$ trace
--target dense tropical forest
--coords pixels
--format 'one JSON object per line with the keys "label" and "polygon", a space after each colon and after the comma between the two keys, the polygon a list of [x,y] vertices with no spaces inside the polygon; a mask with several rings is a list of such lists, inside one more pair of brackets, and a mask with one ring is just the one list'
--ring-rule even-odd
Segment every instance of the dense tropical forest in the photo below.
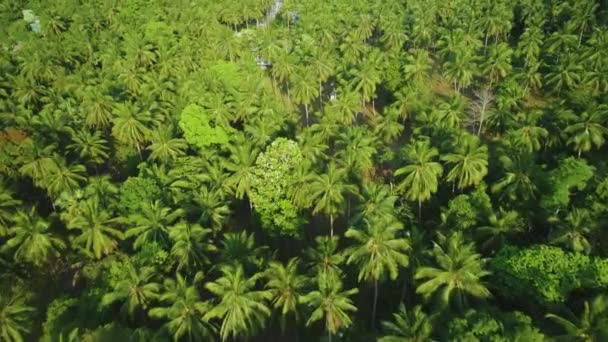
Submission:
{"label": "dense tropical forest", "polygon": [[608,341],[608,12],[608,2],[589,0],[124,0],[2,0],[0,8],[0,341],[7,341],[381,341]]}

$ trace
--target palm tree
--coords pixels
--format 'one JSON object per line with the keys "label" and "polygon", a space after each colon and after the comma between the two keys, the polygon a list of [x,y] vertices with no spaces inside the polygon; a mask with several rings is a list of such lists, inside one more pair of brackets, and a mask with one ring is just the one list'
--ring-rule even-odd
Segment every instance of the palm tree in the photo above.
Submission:
{"label": "palm tree", "polygon": [[567,215],[564,223],[558,225],[557,229],[551,234],[551,243],[563,245],[575,252],[582,252],[588,254],[591,252],[591,243],[587,237],[592,231],[595,226],[595,222],[593,221],[589,211],[586,209],[573,208]]}
{"label": "palm tree", "polygon": [[479,298],[486,298],[490,296],[490,292],[480,279],[491,274],[483,268],[485,261],[476,251],[473,243],[465,243],[461,232],[455,232],[447,239],[445,248],[435,243],[433,250],[433,255],[436,261],[437,267],[431,266],[419,267],[415,274],[415,279],[425,281],[418,285],[416,292],[423,295],[427,298],[440,291],[440,299],[443,306],[448,305],[453,297],[456,301],[458,307],[462,308],[466,303],[466,294]]}
{"label": "palm tree", "polygon": [[457,184],[459,189],[463,189],[469,186],[479,184],[488,172],[488,151],[487,146],[483,145],[477,136],[467,134],[459,138],[455,153],[450,153],[442,156],[441,159],[451,166],[452,166],[447,175],[447,180]]}
{"label": "palm tree", "polygon": [[520,199],[527,200],[536,197],[537,188],[533,178],[536,172],[537,168],[534,162],[532,155],[524,152],[525,153],[515,155],[511,157],[504,155],[500,158],[502,164],[505,169],[505,176],[492,186],[491,190],[495,193],[500,193],[500,197],[506,196],[512,200]]}
{"label": "palm tree", "polygon": [[504,78],[511,70],[511,57],[513,52],[507,43],[499,43],[490,47],[489,54],[483,69],[483,73],[487,76],[490,82],[488,83],[491,85],[498,81],[500,78]]}
{"label": "palm tree", "polygon": [[325,50],[318,48],[315,52],[312,57],[310,61],[310,66],[313,70],[313,74],[314,74],[318,81],[319,92],[318,94],[320,105],[321,110],[323,110],[323,96],[322,92],[323,88],[323,84],[334,72],[334,68],[333,61],[330,54]]}
{"label": "palm tree", "polygon": [[20,205],[22,201],[14,199],[11,192],[7,189],[0,182],[0,237],[7,236],[8,232],[9,225],[12,220],[15,211]]}
{"label": "palm tree", "polygon": [[365,229],[349,228],[344,236],[356,240],[355,245],[347,250],[346,254],[348,255],[347,264],[356,263],[359,268],[358,280],[374,281],[374,296],[372,314],[372,326],[374,325],[376,314],[376,309],[378,294],[378,280],[388,272],[389,278],[393,280],[397,279],[399,267],[406,267],[409,263],[408,257],[405,253],[409,248],[409,244],[406,238],[398,236],[403,229],[403,225],[399,222],[390,218],[365,219]]}
{"label": "palm tree", "polygon": [[193,199],[194,203],[191,206],[192,211],[200,214],[198,222],[203,225],[212,228],[215,233],[220,232],[223,226],[231,212],[227,202],[224,199],[222,191],[218,189],[210,189],[206,186],[203,186],[193,194]]}
{"label": "palm tree", "polygon": [[184,155],[187,148],[187,144],[185,140],[180,138],[174,138],[174,131],[172,126],[169,125],[158,128],[151,133],[151,144],[145,149],[150,150],[149,158],[152,160],[157,160],[162,162],[166,162],[177,159],[179,157]]}
{"label": "palm tree", "polygon": [[168,246],[169,242],[168,234],[171,226],[180,218],[184,215],[184,209],[171,210],[173,209],[161,206],[160,201],[155,201],[142,204],[140,211],[129,216],[128,220],[133,226],[126,230],[125,234],[125,238],[136,237],[133,246],[136,250],[148,243],[157,242],[162,246]]}
{"label": "palm tree", "polygon": [[19,173],[31,178],[37,186],[43,186],[45,181],[50,173],[55,171],[54,170],[58,167],[56,163],[56,158],[53,158],[53,152],[56,147],[55,145],[49,145],[43,148],[37,143],[32,140],[23,141],[24,150],[24,154],[19,157],[18,160],[22,165],[19,169]]}
{"label": "palm tree", "polygon": [[330,273],[338,275],[342,272],[340,267],[346,259],[344,253],[338,251],[339,237],[317,236],[315,239],[316,246],[305,250],[305,254],[308,260],[308,264],[311,268],[314,274],[323,274]]}
{"label": "palm tree", "polygon": [[579,116],[579,121],[567,127],[564,131],[569,137],[567,142],[569,145],[573,145],[579,156],[584,152],[590,151],[594,147],[599,149],[604,144],[606,135],[608,135],[608,129],[605,125],[607,121],[606,114],[608,110],[604,108],[600,108],[599,110],[595,110],[590,113],[584,112]]}
{"label": "palm tree", "polygon": [[376,64],[368,60],[360,69],[354,69],[349,72],[352,74],[353,80],[352,78],[353,89],[361,93],[362,109],[364,112],[365,102],[372,100],[372,107],[375,112],[375,106],[373,100],[375,98],[376,88],[381,81],[380,73]]}
{"label": "palm tree", "polygon": [[32,320],[32,316],[36,308],[26,305],[24,296],[15,296],[9,297],[9,294],[5,292],[0,292],[0,340],[8,342],[20,342],[24,341],[24,336],[30,332],[29,325]]}
{"label": "palm tree", "polygon": [[208,255],[212,252],[216,252],[217,248],[206,238],[211,233],[210,229],[203,228],[197,224],[192,224],[185,222],[181,222],[169,229],[169,236],[173,243],[170,254],[177,264],[177,271],[185,270],[190,271],[200,269],[205,265],[210,263]]}
{"label": "palm tree", "polygon": [[567,310],[567,317],[563,317],[555,314],[547,314],[546,317],[560,325],[567,333],[558,337],[568,341],[595,342],[605,341],[608,337],[608,300],[605,295],[598,295],[591,302],[585,301],[583,311],[578,319],[571,310]]}
{"label": "palm tree", "polygon": [[372,220],[380,218],[396,218],[395,202],[397,201],[398,197],[392,194],[390,187],[385,184],[375,182],[363,184],[363,200],[356,209],[356,214],[353,219],[354,224],[355,223],[363,222],[366,218]]}
{"label": "palm tree", "polygon": [[329,341],[331,342],[333,334],[337,333],[340,329],[348,327],[353,323],[348,313],[357,311],[350,297],[359,292],[358,289],[343,290],[343,286],[342,281],[339,276],[333,276],[327,273],[321,273],[318,277],[317,289],[301,297],[301,302],[310,306],[313,310],[306,324],[307,326],[319,320],[324,319]]}
{"label": "palm tree", "polygon": [[500,207],[498,214],[499,215],[493,214],[489,217],[489,221],[487,225],[477,228],[477,233],[485,240],[482,244],[482,248],[486,249],[494,247],[496,251],[503,246],[509,236],[524,232],[525,225],[524,222],[519,215],[517,211],[507,211]]}
{"label": "palm tree", "polygon": [[153,267],[143,267],[137,271],[131,263],[127,263],[126,279],[122,279],[116,282],[112,291],[104,295],[101,302],[102,306],[108,306],[116,302],[122,302],[121,311],[129,314],[132,318],[136,309],[140,308],[146,310],[152,301],[156,299],[160,290],[160,284],[152,281],[156,275]]}
{"label": "palm tree", "polygon": [[306,123],[308,126],[309,120],[309,106],[314,98],[317,91],[316,86],[316,81],[314,78],[314,74],[304,69],[299,69],[295,74],[293,78],[293,86],[292,90],[295,100],[299,103],[305,105],[305,113]]}
{"label": "palm tree", "polygon": [[419,305],[414,307],[413,311],[407,311],[404,304],[401,302],[398,312],[393,314],[393,321],[383,321],[382,324],[386,335],[377,340],[380,342],[421,342],[432,341],[431,337],[433,330],[432,322]]}
{"label": "palm tree", "polygon": [[259,291],[254,289],[258,280],[262,277],[262,273],[256,273],[252,277],[246,278],[242,265],[238,264],[236,265],[223,265],[220,269],[222,276],[214,282],[209,282],[205,284],[205,288],[220,299],[202,318],[206,320],[216,318],[222,319],[220,331],[220,335],[223,341],[229,338],[237,338],[241,337],[245,338],[251,336],[258,330],[264,327],[266,318],[271,314],[270,310],[265,303],[272,298],[272,293],[268,291]]}
{"label": "palm tree", "polygon": [[80,164],[66,165],[64,159],[57,156],[54,157],[60,161],[55,162],[56,167],[51,171],[43,182],[43,184],[50,195],[56,198],[63,192],[71,193],[79,187],[81,182],[86,181],[86,167]]}
{"label": "palm tree", "polygon": [[346,178],[347,174],[345,169],[337,169],[334,163],[330,163],[326,173],[321,175],[312,175],[309,186],[310,202],[315,203],[312,213],[314,215],[321,211],[330,218],[330,236],[333,236],[334,219],[339,213],[345,199],[343,194],[350,193],[356,193],[357,189],[353,184],[346,184]]}
{"label": "palm tree", "polygon": [[405,160],[411,164],[401,167],[395,171],[395,176],[405,175],[405,178],[398,184],[398,189],[404,191],[407,199],[418,201],[419,211],[419,221],[421,221],[421,209],[423,201],[430,199],[431,195],[437,191],[438,185],[438,179],[444,171],[440,163],[434,161],[439,154],[436,148],[431,147],[430,142],[426,139],[417,141],[413,144],[408,145],[405,150]]}
{"label": "palm tree", "polygon": [[91,86],[87,86],[82,89],[81,95],[82,101],[80,105],[80,112],[86,114],[85,123],[87,127],[92,127],[105,128],[111,124],[113,117],[112,107],[113,101],[113,97],[103,94],[102,90]]}
{"label": "palm tree", "polygon": [[154,122],[150,112],[142,111],[134,106],[121,105],[118,106],[116,116],[113,120],[112,135],[119,142],[130,147],[134,147],[141,153],[142,144],[149,139],[150,133],[148,125]]}
{"label": "palm tree", "polygon": [[281,310],[281,325],[283,330],[285,327],[285,320],[288,314],[293,312],[297,321],[299,316],[298,309],[298,305],[300,301],[301,293],[309,278],[298,273],[298,268],[301,261],[297,258],[291,258],[286,265],[275,261],[271,261],[265,274],[267,279],[266,288],[271,292],[272,296],[271,302],[274,308]]}
{"label": "palm tree", "polygon": [[244,230],[239,233],[225,233],[221,242],[220,253],[220,261],[227,264],[242,265],[247,269],[256,269],[260,267],[265,260],[262,256],[262,252],[266,249],[263,247],[256,246],[255,237],[253,233],[249,234]]}
{"label": "palm tree", "polygon": [[18,262],[29,262],[36,266],[40,266],[48,261],[50,257],[59,257],[60,251],[66,247],[64,242],[49,231],[50,226],[49,222],[38,216],[35,211],[34,207],[28,212],[19,210],[12,219],[13,224],[9,232],[9,238],[2,247],[0,251],[6,251],[15,249],[13,257]]}
{"label": "palm tree", "polygon": [[94,164],[102,164],[108,157],[108,141],[102,138],[100,130],[92,133],[87,130],[76,130],[70,129],[69,131],[73,142],[67,146],[67,149],[72,151],[82,158],[86,159]]}
{"label": "palm tree", "polygon": [[231,153],[229,158],[224,165],[225,168],[232,173],[228,179],[228,181],[234,190],[235,197],[238,199],[243,199],[245,195],[249,200],[255,162],[260,151],[254,147],[250,142],[245,139],[238,141],[230,147]]}
{"label": "palm tree", "polygon": [[152,318],[168,319],[164,326],[172,335],[174,341],[185,340],[189,342],[203,342],[213,338],[213,334],[216,330],[214,326],[203,317],[210,309],[210,304],[201,300],[197,284],[197,278],[202,278],[202,275],[196,274],[194,284],[188,284],[182,274],[176,273],[176,279],[166,278],[163,285],[163,289],[159,295],[158,300],[167,305],[151,308],[148,313]]}
{"label": "palm tree", "polygon": [[429,56],[428,51],[421,49],[416,49],[412,54],[407,56],[407,62],[404,66],[404,72],[407,79],[413,82],[418,86],[423,86],[428,79],[429,72],[432,67],[432,60]]}
{"label": "palm tree", "polygon": [[74,238],[75,245],[80,245],[86,253],[92,255],[99,260],[104,255],[110,254],[117,247],[117,239],[123,239],[124,235],[122,231],[111,227],[118,221],[110,217],[110,213],[99,206],[99,201],[94,197],[83,202],[78,216],[71,218],[67,223],[67,229],[75,229],[80,231],[80,235]]}

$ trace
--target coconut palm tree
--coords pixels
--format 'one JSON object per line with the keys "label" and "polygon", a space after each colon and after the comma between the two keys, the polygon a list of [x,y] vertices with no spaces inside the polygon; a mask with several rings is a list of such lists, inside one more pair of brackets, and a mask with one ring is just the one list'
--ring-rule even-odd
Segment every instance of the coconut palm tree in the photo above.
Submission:
{"label": "coconut palm tree", "polygon": [[416,292],[428,298],[437,293],[443,307],[449,305],[451,300],[455,300],[458,307],[462,308],[467,303],[466,296],[470,295],[476,298],[486,298],[490,296],[490,292],[482,281],[482,278],[490,274],[484,267],[485,260],[480,255],[476,253],[474,244],[465,242],[461,233],[456,231],[448,239],[444,239],[445,247],[435,243],[433,250],[433,255],[437,266],[425,266],[417,268],[414,279],[424,281],[417,286]]}
{"label": "coconut palm tree", "polygon": [[502,247],[510,236],[524,232],[525,223],[516,210],[507,211],[500,207],[498,214],[491,214],[488,221],[488,224],[477,228],[478,235],[482,238],[483,242],[481,246],[486,250],[490,248],[496,250]]}
{"label": "coconut palm tree", "polygon": [[362,223],[366,218],[372,220],[379,218],[396,218],[397,213],[395,209],[395,202],[397,201],[398,197],[392,193],[390,187],[385,184],[374,182],[363,184],[363,199],[356,209],[356,213],[353,219],[353,223]]}
{"label": "coconut palm tree", "polygon": [[147,310],[152,301],[156,299],[161,288],[160,284],[153,281],[156,275],[155,271],[153,267],[143,267],[137,270],[129,261],[126,265],[126,279],[121,279],[115,283],[113,289],[108,293],[103,296],[101,302],[102,306],[109,306],[116,302],[122,302],[121,311],[132,317],[137,309]]}
{"label": "coconut palm tree", "polygon": [[413,144],[408,145],[405,150],[405,161],[410,164],[400,168],[395,171],[395,176],[405,175],[404,179],[398,184],[398,189],[405,192],[406,198],[418,202],[419,210],[419,220],[421,220],[421,212],[422,202],[430,199],[431,195],[437,191],[438,187],[438,179],[443,172],[443,168],[438,162],[434,161],[439,154],[436,148],[432,148],[428,139],[415,141]]}
{"label": "coconut palm tree", "polygon": [[190,205],[189,211],[196,213],[199,217],[198,222],[204,226],[212,228],[215,233],[220,232],[223,226],[231,212],[227,202],[224,198],[222,191],[218,189],[211,189],[206,186],[202,186],[199,190],[195,191],[192,198],[193,202]]}
{"label": "coconut palm tree", "polygon": [[210,263],[209,254],[218,250],[207,238],[212,231],[209,229],[204,228],[197,224],[192,224],[185,222],[181,222],[171,227],[169,231],[169,237],[173,243],[170,251],[170,255],[177,264],[177,271],[185,270],[190,271],[197,270]]}
{"label": "coconut palm tree", "polygon": [[252,182],[254,166],[259,152],[251,143],[244,139],[242,141],[238,141],[230,147],[231,153],[229,158],[224,165],[227,170],[232,173],[228,179],[234,191],[235,197],[238,199],[243,199],[245,195],[249,199]]}
{"label": "coconut palm tree", "polygon": [[451,166],[446,178],[460,189],[479,184],[488,172],[488,151],[487,146],[483,145],[477,137],[473,135],[467,134],[460,137],[454,153],[449,153],[441,156],[441,159]]}
{"label": "coconut palm tree", "polygon": [[378,342],[421,342],[432,341],[431,336],[433,332],[432,317],[427,316],[419,305],[415,307],[412,311],[407,311],[403,302],[399,307],[399,311],[393,314],[393,321],[383,321],[382,324],[384,332],[386,335],[378,339]]}
{"label": "coconut palm tree", "polygon": [[255,237],[253,233],[248,234],[246,230],[239,233],[225,233],[221,242],[220,251],[220,260],[226,264],[243,265],[246,270],[259,268],[264,261],[265,261],[262,254],[265,250],[265,247],[256,246]]}
{"label": "coconut palm tree", "polygon": [[239,263],[235,265],[223,265],[220,269],[222,276],[215,281],[206,283],[205,288],[218,298],[213,306],[203,317],[204,321],[217,318],[222,320],[220,331],[220,335],[223,341],[232,338],[246,338],[255,334],[256,332],[264,327],[266,319],[270,314],[270,310],[266,304],[272,297],[272,293],[266,290],[264,291],[255,290],[256,283],[264,275],[257,273],[250,277],[246,277],[243,268]]}
{"label": "coconut palm tree", "polygon": [[317,92],[316,85],[316,80],[313,73],[308,70],[301,68],[303,69],[298,69],[293,77],[293,84],[292,91],[295,101],[300,104],[303,104],[305,108],[305,112],[306,124],[309,124],[309,106],[312,102],[315,97]]}
{"label": "coconut palm tree", "polygon": [[9,238],[0,249],[3,252],[14,250],[13,258],[18,262],[27,262],[36,266],[40,266],[48,261],[52,257],[59,257],[60,251],[66,247],[65,243],[61,239],[50,232],[50,223],[36,214],[35,207],[28,212],[21,210],[16,213],[12,220],[13,224],[9,231]]}
{"label": "coconut palm tree", "polygon": [[320,274],[331,273],[337,275],[341,274],[342,272],[340,267],[344,262],[346,258],[343,252],[338,251],[339,239],[338,237],[319,236],[315,238],[315,247],[311,247],[305,250],[305,253],[308,264],[312,271],[312,274]]}
{"label": "coconut palm tree", "polygon": [[409,248],[408,240],[402,235],[403,225],[399,222],[389,217],[380,217],[373,219],[366,219],[364,229],[350,228],[345,233],[345,237],[355,240],[355,244],[345,252],[348,255],[347,264],[354,263],[358,265],[359,269],[358,280],[373,281],[374,285],[374,296],[372,314],[372,327],[375,322],[378,293],[378,283],[381,277],[384,277],[388,273],[389,278],[393,280],[397,278],[399,271],[399,267],[406,267],[410,263],[406,252]]}
{"label": "coconut palm tree", "polygon": [[581,156],[582,152],[588,152],[594,147],[599,149],[605,142],[605,136],[608,136],[608,128],[605,126],[608,121],[606,117],[608,109],[604,108],[598,108],[598,110],[594,110],[590,112],[583,112],[579,117],[577,122],[565,128],[564,133],[569,137],[567,143],[573,146],[577,152],[579,157]]}
{"label": "coconut palm tree", "polygon": [[492,45],[489,50],[489,54],[483,67],[483,73],[488,77],[490,86],[502,78],[506,77],[511,70],[511,58],[513,51],[507,43],[497,43],[499,44]]}
{"label": "coconut palm tree", "polygon": [[123,232],[113,227],[117,222],[116,218],[111,218],[110,213],[99,206],[99,201],[93,197],[81,203],[81,207],[78,215],[70,219],[67,223],[67,229],[80,231],[80,235],[76,236],[73,240],[74,244],[82,249],[85,253],[93,256],[98,259],[105,255],[110,254],[117,246],[117,241],[124,238]]}
{"label": "coconut palm tree", "polygon": [[14,217],[15,211],[20,205],[22,201],[14,199],[12,193],[7,189],[0,182],[0,237],[5,236],[8,234],[9,225]]}
{"label": "coconut palm tree", "polygon": [[583,312],[579,318],[572,311],[568,310],[566,317],[553,314],[547,314],[546,317],[559,325],[565,330],[565,334],[558,337],[568,341],[595,342],[605,341],[608,337],[608,300],[605,295],[598,295],[590,302],[585,300]]}
{"label": "coconut palm tree", "polygon": [[358,289],[343,290],[343,283],[339,276],[332,275],[329,273],[322,273],[318,275],[317,289],[312,291],[301,297],[301,302],[312,308],[313,310],[306,324],[308,326],[313,323],[322,319],[325,319],[325,327],[327,331],[329,340],[331,342],[333,334],[337,333],[340,329],[349,327],[352,323],[349,312],[356,312],[357,310],[350,297],[359,292]]}
{"label": "coconut palm tree", "polygon": [[500,193],[500,197],[507,197],[512,200],[520,199],[527,200],[536,197],[537,189],[534,179],[537,172],[537,167],[531,154],[525,152],[512,156],[504,155],[499,158],[505,170],[505,175],[500,179],[491,187],[491,191],[495,193]]}
{"label": "coconut palm tree", "polygon": [[32,317],[35,312],[35,308],[27,305],[23,296],[10,296],[9,293],[4,292],[0,292],[0,340],[8,342],[21,342],[25,340],[24,338],[30,331],[29,325],[32,321]]}
{"label": "coconut palm tree", "polygon": [[50,195],[55,198],[59,196],[62,192],[66,192],[70,193],[80,187],[80,183],[86,181],[86,167],[82,165],[78,164],[67,165],[64,159],[56,155],[53,157],[57,160],[55,163],[56,167],[52,168],[50,173],[42,181],[45,188]]}
{"label": "coconut palm tree", "polygon": [[147,243],[156,242],[163,246],[168,246],[169,242],[168,234],[171,226],[184,215],[184,209],[171,210],[173,209],[161,205],[160,201],[157,200],[153,202],[143,203],[140,211],[130,215],[127,220],[132,226],[125,231],[125,238],[136,237],[133,246],[137,250]]}
{"label": "coconut palm tree", "polygon": [[197,280],[202,278],[202,274],[197,274],[193,283],[189,284],[186,280],[180,273],[176,273],[175,279],[170,278],[166,278],[157,300],[164,305],[151,308],[148,313],[151,317],[159,319],[166,319],[164,326],[172,336],[174,341],[203,342],[213,338],[216,328],[207,320],[202,317],[210,310],[211,306],[209,302],[203,301],[201,299],[198,287]]}
{"label": "coconut palm tree", "polygon": [[174,130],[172,126],[168,125],[168,126],[159,127],[151,132],[151,139],[150,137],[151,144],[146,149],[150,151],[149,159],[164,162],[166,162],[177,159],[179,157],[184,155],[187,148],[187,144],[185,140],[180,138],[174,138]]}
{"label": "coconut palm tree", "polygon": [[330,163],[326,173],[321,175],[313,175],[311,178],[309,193],[310,196],[309,201],[314,203],[312,215],[322,212],[330,218],[330,236],[333,236],[334,226],[334,219],[340,212],[345,200],[344,195],[348,193],[356,193],[357,189],[354,185],[346,183],[346,170],[337,168],[334,163]]}
{"label": "coconut palm tree", "polygon": [[308,277],[298,273],[300,262],[299,258],[291,258],[286,265],[276,261],[271,261],[265,274],[267,279],[266,288],[271,292],[272,296],[271,302],[274,308],[281,310],[281,326],[284,331],[285,325],[285,321],[288,314],[293,313],[297,321],[299,317],[299,312],[298,307],[304,286],[308,283]]}
{"label": "coconut palm tree", "polygon": [[421,49],[415,49],[412,54],[406,57],[407,61],[403,68],[406,78],[411,81],[418,86],[423,86],[428,79],[430,71],[432,67],[432,60],[429,56],[428,51]]}
{"label": "coconut palm tree", "polygon": [[551,235],[551,243],[563,245],[574,252],[582,252],[587,254],[591,252],[592,247],[589,237],[596,225],[587,209],[574,208],[569,211],[563,223],[557,225],[557,229],[554,230]]}
{"label": "coconut palm tree", "polygon": [[108,157],[108,141],[102,138],[100,130],[92,133],[90,131],[81,129],[77,130],[69,129],[70,135],[73,142],[67,146],[67,149],[72,151],[77,154],[80,158],[85,159],[94,164],[103,164]]}

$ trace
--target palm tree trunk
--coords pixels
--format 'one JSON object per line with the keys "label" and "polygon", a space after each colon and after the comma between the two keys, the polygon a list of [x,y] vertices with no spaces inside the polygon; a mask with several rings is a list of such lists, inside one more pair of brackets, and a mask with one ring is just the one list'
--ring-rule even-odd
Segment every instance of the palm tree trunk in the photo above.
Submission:
{"label": "palm tree trunk", "polygon": [[333,215],[330,215],[330,237],[333,237],[334,233],[333,223],[334,221]]}
{"label": "palm tree trunk", "polygon": [[372,330],[374,330],[375,326],[375,322],[377,306],[378,290],[378,279],[375,279],[374,282],[374,296],[372,314],[372,321],[371,319]]}
{"label": "palm tree trunk", "polygon": [[483,123],[484,119],[485,113],[481,113],[483,114],[481,115],[478,129],[477,136],[479,137],[481,133]]}
{"label": "palm tree trunk", "polygon": [[309,124],[309,117],[308,104],[305,103],[305,108],[306,122],[307,127]]}
{"label": "palm tree trunk", "polygon": [[323,82],[319,81],[319,99],[320,107],[321,111],[323,111],[323,107],[322,90],[322,83]]}

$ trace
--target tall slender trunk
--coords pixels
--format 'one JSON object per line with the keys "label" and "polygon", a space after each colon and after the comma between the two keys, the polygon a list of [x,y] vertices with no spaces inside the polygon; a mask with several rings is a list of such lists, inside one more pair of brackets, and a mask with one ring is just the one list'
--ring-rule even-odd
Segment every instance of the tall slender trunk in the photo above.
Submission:
{"label": "tall slender trunk", "polygon": [[309,124],[309,115],[308,104],[305,103],[305,109],[306,123],[307,127]]}
{"label": "tall slender trunk", "polygon": [[374,297],[373,301],[372,318],[371,322],[372,328],[373,331],[375,328],[375,323],[377,306],[378,290],[378,279],[375,279],[374,282]]}
{"label": "tall slender trunk", "polygon": [[481,113],[479,125],[477,135],[479,137],[481,133],[482,127],[484,121],[485,113]]}
{"label": "tall slender trunk", "polygon": [[486,52],[488,41],[488,35],[487,31],[485,35],[484,46],[484,54],[485,56]]}
{"label": "tall slender trunk", "polygon": [[319,99],[320,107],[321,111],[323,111],[323,107],[322,90],[322,83],[323,82],[319,81]]}
{"label": "tall slender trunk", "polygon": [[330,215],[330,237],[334,238],[333,237],[334,233],[334,220],[333,215]]}

